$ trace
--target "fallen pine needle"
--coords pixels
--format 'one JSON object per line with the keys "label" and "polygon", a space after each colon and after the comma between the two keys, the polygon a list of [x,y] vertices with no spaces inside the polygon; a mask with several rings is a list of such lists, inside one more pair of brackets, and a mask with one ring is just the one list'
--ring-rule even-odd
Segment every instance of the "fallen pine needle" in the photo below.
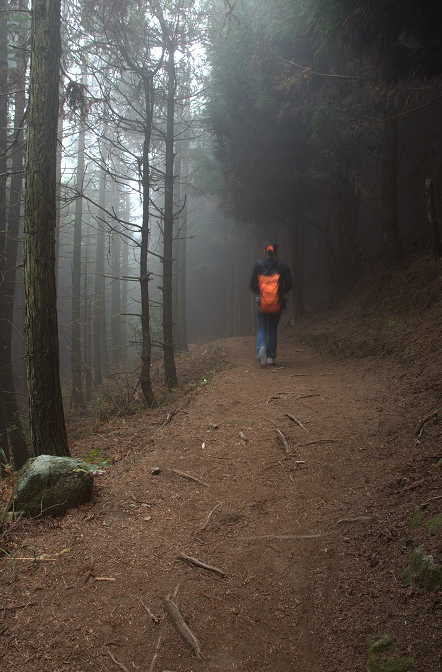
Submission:
{"label": "fallen pine needle", "polygon": [[104,581],[115,582],[116,580],[115,578],[111,577],[94,577],[93,581]]}
{"label": "fallen pine needle", "polygon": [[178,556],[179,559],[182,559],[191,564],[213,572],[218,574],[223,577],[226,576],[226,573],[218,568],[207,564],[195,558],[188,556],[181,552]]}

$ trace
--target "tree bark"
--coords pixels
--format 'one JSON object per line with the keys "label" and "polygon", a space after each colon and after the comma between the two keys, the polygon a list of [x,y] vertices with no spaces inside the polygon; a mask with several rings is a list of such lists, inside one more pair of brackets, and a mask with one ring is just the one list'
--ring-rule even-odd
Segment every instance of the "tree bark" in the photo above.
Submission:
{"label": "tree bark", "polygon": [[[6,268],[6,181],[7,163],[6,159],[7,143],[8,74],[7,37],[7,22],[3,19],[6,15],[6,0],[0,0],[0,14],[2,18],[0,22],[0,312],[0,342],[2,346],[4,338],[4,280]],[[9,451],[6,421],[4,409],[5,397],[2,389],[0,389],[0,448],[4,454],[3,461],[9,461]],[[1,368],[3,368],[3,346],[0,357]]]}
{"label": "tree bark", "polygon": [[73,253],[72,270],[72,276],[71,351],[72,400],[75,408],[85,408],[85,403],[82,386],[82,372],[83,368],[81,346],[81,280],[82,234],[82,203],[84,182],[85,150],[85,126],[82,119],[79,125],[79,131],[77,153],[77,170],[76,189],[77,193],[75,204]]}
{"label": "tree bark", "polygon": [[[23,50],[18,49],[16,59],[17,74],[14,113],[14,136],[15,142],[11,162],[11,180],[9,196],[9,215],[7,219],[8,226],[6,244],[6,263],[4,285],[2,316],[3,320],[2,329],[2,369],[1,382],[4,398],[4,410],[9,440],[15,468],[20,469],[28,459],[28,449],[16,397],[14,377],[12,348],[17,261],[20,235],[20,225],[22,194],[24,151],[23,129],[25,106],[25,95],[26,61]],[[24,34],[20,33],[21,43],[25,41]]]}
{"label": "tree bark", "polygon": [[175,104],[175,50],[173,42],[170,37],[168,41],[167,82],[167,117],[166,140],[165,192],[164,203],[164,234],[163,257],[163,343],[165,384],[171,389],[177,387],[178,382],[175,364],[173,334],[173,224],[174,220],[173,205],[174,183],[174,126]]}
{"label": "tree bark", "polygon": [[[112,363],[115,367],[121,363],[121,260],[121,247],[120,224],[116,219],[113,225],[113,229],[111,242],[112,264],[112,274],[111,299],[112,303],[111,318],[112,359]],[[116,184],[114,182],[113,191],[113,210],[119,218],[119,199],[120,195]]]}
{"label": "tree bark", "polygon": [[437,259],[442,255],[442,244],[435,204],[433,182],[431,177],[427,177],[425,181],[426,210],[427,214],[427,220],[429,229],[431,249],[434,257]]}
{"label": "tree bark", "polygon": [[24,257],[26,351],[30,430],[33,451],[35,455],[46,454],[65,456],[70,455],[65,424],[59,372],[59,352],[55,270],[56,180],[56,154],[59,99],[59,77],[61,46],[60,33],[60,0],[32,1],[32,31],[26,174]]}
{"label": "tree bark", "polygon": [[[104,275],[105,253],[105,233],[104,210],[106,202],[106,176],[105,169],[103,166],[100,171],[99,186],[99,208],[97,220],[97,232],[96,253],[94,283],[94,313],[93,320],[94,324],[93,329],[94,351],[94,376],[96,385],[101,386],[103,382],[103,372],[105,376],[107,372],[106,324],[105,307],[105,288]],[[102,150],[102,161],[104,165],[107,160],[107,150]],[[105,126],[104,133],[107,131]]]}
{"label": "tree bark", "polygon": [[384,126],[384,155],[382,165],[382,228],[384,239],[384,245],[386,253],[391,264],[401,264],[403,257],[403,250],[399,232],[398,212],[397,205],[397,118],[393,118],[385,121]]}
{"label": "tree bark", "polygon": [[148,260],[149,224],[150,210],[149,206],[150,190],[150,166],[149,157],[152,123],[153,93],[153,81],[147,74],[144,79],[145,111],[146,115],[144,132],[142,172],[143,214],[142,218],[140,252],[140,277],[141,311],[142,346],[140,382],[144,397],[148,405],[152,407],[155,403],[155,396],[153,392],[150,374],[151,358],[150,308],[149,303],[149,283]]}

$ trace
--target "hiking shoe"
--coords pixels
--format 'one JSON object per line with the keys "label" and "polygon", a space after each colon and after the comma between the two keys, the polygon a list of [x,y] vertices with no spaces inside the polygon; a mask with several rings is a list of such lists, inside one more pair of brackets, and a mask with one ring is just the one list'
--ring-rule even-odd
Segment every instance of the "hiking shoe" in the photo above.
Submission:
{"label": "hiking shoe", "polygon": [[267,364],[270,365],[274,365],[274,358],[270,357],[268,357],[267,360]]}
{"label": "hiking shoe", "polygon": [[266,348],[265,346],[261,346],[259,350],[257,355],[257,359],[261,366],[266,366],[267,361]]}

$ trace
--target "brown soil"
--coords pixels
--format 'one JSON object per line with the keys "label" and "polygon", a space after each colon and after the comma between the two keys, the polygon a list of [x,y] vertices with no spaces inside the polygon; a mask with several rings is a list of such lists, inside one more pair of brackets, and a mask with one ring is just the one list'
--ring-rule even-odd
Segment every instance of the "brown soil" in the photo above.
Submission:
{"label": "brown soil", "polygon": [[[416,543],[441,563],[441,526],[431,535],[424,522],[441,512],[440,413],[424,424],[419,437],[415,434],[420,421],[441,406],[441,265],[424,258],[389,278],[380,275],[337,311],[302,321],[296,329],[281,329],[278,366],[260,369],[254,358],[253,338],[236,338],[196,348],[178,359],[182,388],[159,409],[114,419],[73,440],[72,454],[110,463],[96,477],[95,500],[60,519],[21,521],[2,527],[0,568],[0,641],[3,670],[51,672],[133,671],[350,672],[366,670],[368,641],[387,634],[392,637],[399,656],[413,656],[416,672],[442,671],[441,592],[405,585],[401,577]],[[202,647],[199,659],[166,617],[164,599],[170,594]],[[225,575],[180,560],[180,552],[220,569]],[[419,504],[423,520],[411,531],[410,523]],[[379,672],[410,668],[383,666]],[[285,437],[287,447],[278,439],[277,430]],[[8,482],[3,484],[3,499],[7,498]]]}

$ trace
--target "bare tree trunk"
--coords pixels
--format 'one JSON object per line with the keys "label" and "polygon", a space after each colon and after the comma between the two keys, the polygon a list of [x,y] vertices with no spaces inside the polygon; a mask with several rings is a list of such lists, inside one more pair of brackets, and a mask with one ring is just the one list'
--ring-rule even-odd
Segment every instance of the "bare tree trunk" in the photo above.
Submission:
{"label": "bare tree trunk", "polygon": [[77,193],[75,205],[74,232],[72,269],[72,307],[71,355],[72,397],[72,402],[75,408],[85,407],[82,385],[82,371],[81,334],[81,267],[82,245],[82,203],[84,180],[85,124],[80,120],[77,153],[77,176],[76,187]]}
{"label": "bare tree trunk", "polygon": [[89,285],[90,281],[89,268],[89,251],[91,247],[91,229],[89,217],[86,223],[85,244],[84,266],[83,297],[83,332],[84,354],[84,365],[83,369],[85,376],[85,398],[86,402],[90,402],[92,397],[92,364],[91,341],[91,299],[89,295]]}
{"label": "bare tree trunk", "polygon": [[[24,157],[23,122],[24,124],[26,63],[23,50],[17,49],[17,73],[14,118],[14,131],[15,145],[12,156],[11,165],[11,181],[9,199],[9,208],[8,227],[6,245],[6,264],[3,299],[4,303],[2,313],[3,320],[2,331],[3,336],[2,351],[2,369],[1,382],[4,398],[4,409],[7,428],[15,468],[20,469],[28,459],[28,450],[25,435],[23,429],[16,397],[12,359],[12,349],[17,260],[20,234],[20,227]],[[19,35],[22,43],[24,43],[24,35]]]}
{"label": "bare tree trunk", "polygon": [[[114,366],[119,365],[121,361],[121,250],[120,223],[116,220],[113,225],[112,242],[111,250],[112,254],[112,286],[111,295],[112,301],[111,320],[112,358],[112,362]],[[117,216],[119,216],[119,192],[116,184],[114,181],[113,192],[113,208]]]}
{"label": "bare tree trunk", "polygon": [[431,245],[433,255],[437,260],[442,254],[442,244],[435,204],[433,182],[430,176],[425,179],[425,192],[426,202],[427,220],[429,229]]}
{"label": "bare tree trunk", "polygon": [[152,125],[153,93],[153,86],[152,79],[148,74],[144,81],[146,119],[143,149],[142,180],[143,206],[143,214],[141,232],[140,255],[140,280],[141,302],[142,347],[140,381],[144,397],[149,406],[153,406],[155,401],[150,374],[151,358],[150,308],[149,303],[149,284],[148,259],[149,225],[150,210],[149,206],[150,188],[150,169],[149,156]]}
{"label": "bare tree trunk", "polygon": [[26,173],[25,224],[25,256],[24,271],[26,306],[26,348],[29,401],[30,433],[34,454],[70,455],[69,450],[64,415],[59,372],[59,354],[55,267],[56,183],[56,155],[59,97],[59,76],[61,47],[60,32],[60,0],[48,0],[44,3],[32,0],[32,32]]}
{"label": "bare tree trunk", "polygon": [[[178,230],[179,235],[178,246],[179,267],[178,300],[178,334],[179,348],[181,352],[188,352],[187,323],[186,296],[186,285],[187,245],[187,191],[185,188],[180,190],[184,193],[180,205],[179,225]],[[188,142],[183,142],[183,156],[181,162],[182,172],[182,178],[187,181],[188,169]]]}
{"label": "bare tree trunk", "polygon": [[402,262],[403,256],[403,250],[399,232],[398,212],[397,205],[397,118],[393,118],[386,121],[384,125],[384,155],[382,165],[382,227],[384,239],[384,245],[387,256],[392,264],[398,264]]}
{"label": "bare tree trunk", "polygon": [[[6,158],[7,146],[7,121],[8,93],[8,65],[7,42],[7,23],[5,19],[7,6],[6,0],[0,0],[0,14],[2,18],[0,22],[0,318],[0,342],[2,346],[0,356],[1,371],[3,371],[3,353],[4,331],[4,281],[6,269],[6,186],[7,164]],[[4,408],[5,400],[5,394],[0,388],[0,447],[5,455],[4,459],[9,461],[9,452],[6,421]]]}
{"label": "bare tree trunk", "polygon": [[[128,312],[129,278],[129,245],[127,240],[125,237],[122,241],[122,276],[125,280],[122,284],[121,311],[122,315],[126,316]],[[121,349],[122,359],[126,364],[128,347],[127,338],[127,325],[126,318],[121,320]],[[129,223],[130,220],[130,197],[128,192],[124,192],[124,220]]]}
{"label": "bare tree trunk", "polygon": [[163,258],[163,336],[164,370],[165,384],[171,389],[176,388],[178,383],[174,355],[173,328],[173,312],[172,308],[173,290],[173,224],[174,216],[173,209],[174,201],[173,197],[174,191],[174,125],[175,103],[175,47],[170,37],[168,43],[167,82],[167,113],[165,186],[164,209],[164,235]]}
{"label": "bare tree trunk", "polygon": [[[107,161],[107,148],[102,149],[102,159],[103,167],[100,171],[99,186],[99,209],[97,219],[97,230],[96,253],[94,280],[94,294],[93,329],[94,351],[94,376],[96,385],[101,386],[103,382],[103,375],[107,375],[108,360],[107,351],[106,324],[105,287],[104,271],[105,263],[105,215],[104,210],[106,206],[106,174],[105,165]],[[106,125],[103,134],[106,135]]]}

